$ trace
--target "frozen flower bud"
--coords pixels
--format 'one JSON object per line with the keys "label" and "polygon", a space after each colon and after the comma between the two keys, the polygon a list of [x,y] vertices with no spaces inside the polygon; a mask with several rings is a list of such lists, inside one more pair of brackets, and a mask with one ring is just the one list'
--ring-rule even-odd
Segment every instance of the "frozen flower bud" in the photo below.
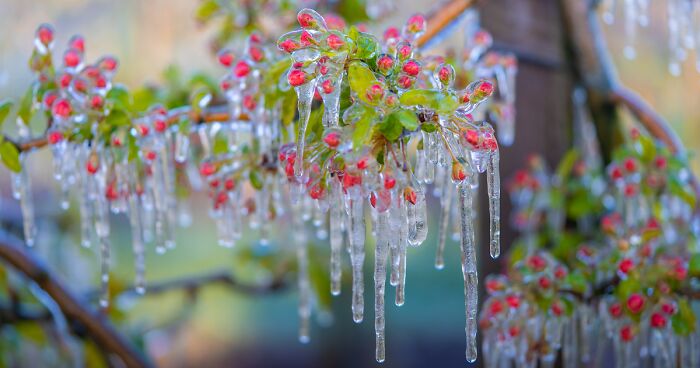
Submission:
{"label": "frozen flower bud", "polygon": [[465,170],[463,164],[457,161],[453,161],[451,171],[451,177],[453,182],[456,183],[460,183],[466,179],[467,175]]}
{"label": "frozen flower bud", "polygon": [[296,87],[301,85],[305,83],[306,81],[307,75],[303,70],[297,69],[292,69],[288,74],[288,82],[291,86]]}
{"label": "frozen flower bud", "polygon": [[405,200],[413,205],[417,204],[417,194],[415,190],[411,187],[410,186],[405,188],[404,187],[403,195]]}
{"label": "frozen flower bud", "polygon": [[413,52],[412,46],[407,42],[403,41],[405,42],[401,42],[397,45],[396,50],[397,57],[401,62],[405,61],[410,58]]}
{"label": "frozen flower bud", "polygon": [[340,16],[332,13],[327,13],[323,18],[325,19],[328,29],[333,30],[341,31],[345,29],[346,27],[346,23],[344,19]]}
{"label": "frozen flower bud", "polygon": [[370,101],[374,101],[374,102],[383,100],[384,95],[384,91],[385,93],[384,87],[380,84],[373,84],[368,88],[366,92],[366,96]]}
{"label": "frozen flower bud", "polygon": [[632,313],[636,314],[641,312],[644,307],[645,303],[644,297],[641,295],[637,293],[633,293],[628,297],[626,305],[627,305],[627,309]]}
{"label": "frozen flower bud", "polygon": [[79,52],[84,53],[85,49],[84,44],[84,38],[80,35],[75,35],[70,38],[70,39],[68,43],[68,47],[74,49],[78,50]]}
{"label": "frozen flower bud", "polygon": [[115,57],[111,56],[107,55],[109,56],[104,56],[100,58],[97,64],[101,70],[108,73],[108,75],[112,75],[110,73],[115,73],[118,66],[118,61]]}
{"label": "frozen flower bud", "polygon": [[415,81],[415,78],[413,78],[408,75],[400,75],[397,81],[398,86],[403,89],[408,89],[412,87]]}
{"label": "frozen flower bud", "polygon": [[410,60],[406,62],[405,62],[402,67],[402,71],[407,74],[414,77],[418,75],[421,71],[421,67],[419,63],[415,60]]}
{"label": "frozen flower bud", "polygon": [[634,330],[633,332],[632,326],[628,325],[624,325],[620,330],[620,337],[624,342],[628,342],[632,341],[635,335]]}
{"label": "frozen flower bud", "polygon": [[391,56],[384,54],[383,54],[378,57],[376,62],[379,72],[385,75],[389,74],[389,72],[393,69],[394,65],[394,60]]}
{"label": "frozen flower bud", "polygon": [[52,107],[58,96],[58,94],[54,91],[49,91],[44,94],[43,101],[43,107],[49,111]]}
{"label": "frozen flower bud", "polygon": [[405,37],[410,39],[414,39],[418,37],[424,33],[427,27],[427,23],[425,17],[420,14],[415,14],[409,18],[405,26],[404,27],[403,32]]}
{"label": "frozen flower bud", "polygon": [[383,37],[384,41],[388,43],[392,40],[399,39],[400,37],[400,32],[398,28],[393,26],[388,28],[387,28],[383,34]]}
{"label": "frozen flower bud", "polygon": [[99,161],[99,157],[95,152],[91,153],[86,163],[86,170],[89,174],[94,175],[99,169],[100,165]]}
{"label": "frozen flower bud", "polygon": [[249,64],[244,61],[240,61],[234,66],[233,73],[235,77],[241,78],[245,77],[249,74],[250,70],[250,68]]}
{"label": "frozen flower bud", "polygon": [[339,132],[335,131],[331,131],[327,133],[326,133],[323,138],[324,143],[331,149],[336,149],[339,145],[341,141],[341,137]]}
{"label": "frozen flower bud", "polygon": [[65,51],[63,58],[64,66],[68,68],[74,69],[78,67],[82,62],[82,55],[78,50],[74,49],[69,49]]}
{"label": "frozen flower bud", "polygon": [[259,47],[255,46],[250,46],[248,50],[248,54],[251,60],[255,62],[260,62],[264,60],[265,56],[263,49]]}
{"label": "frozen flower bud", "polygon": [[334,92],[335,88],[332,80],[328,79],[325,79],[321,84],[321,88],[324,94],[330,94]]}
{"label": "frozen flower bud", "polygon": [[386,190],[389,190],[395,187],[396,183],[396,179],[393,176],[389,175],[384,175],[383,185]]}
{"label": "frozen flower bud", "polygon": [[338,34],[332,33],[331,32],[326,39],[326,43],[328,47],[334,50],[338,50],[344,46],[345,45],[345,41]]}
{"label": "frozen flower bud", "polygon": [[68,118],[72,112],[72,107],[70,103],[67,99],[62,98],[54,102],[52,109],[52,113],[55,118],[64,119]]}
{"label": "frozen flower bud", "polygon": [[399,105],[399,99],[397,95],[395,93],[389,92],[388,94],[387,92],[384,100],[384,104],[388,107],[395,107]]}
{"label": "frozen flower bud", "polygon": [[307,47],[313,45],[317,45],[318,42],[316,40],[313,36],[312,34],[305,30],[301,32],[300,41],[300,42],[303,47]]}
{"label": "frozen flower bud", "polygon": [[315,11],[311,9],[306,8],[299,11],[297,15],[297,19],[301,27],[305,29],[309,29],[321,31],[326,31],[327,27],[326,23],[322,16]]}
{"label": "frozen flower bud", "polygon": [[436,69],[434,74],[434,78],[444,87],[450,87],[454,83],[455,77],[455,71],[453,67],[448,64],[440,64]]}
{"label": "frozen flower bud", "polygon": [[235,55],[232,51],[228,49],[220,50],[217,56],[219,63],[223,66],[228,67],[232,66],[235,59]]}
{"label": "frozen flower bud", "polygon": [[653,313],[650,318],[650,325],[654,328],[662,329],[666,327],[667,321],[666,317],[665,317],[660,313]]}
{"label": "frozen flower bud", "polygon": [[37,50],[40,54],[46,54],[53,45],[54,39],[54,31],[53,27],[47,24],[41,24],[37,29],[35,33],[35,38],[34,43]]}
{"label": "frozen flower bud", "polygon": [[202,162],[200,165],[199,171],[201,176],[206,177],[213,175],[216,171],[216,166],[213,164],[209,162]]}
{"label": "frozen flower bud", "polygon": [[64,139],[63,133],[59,131],[54,130],[54,131],[49,132],[47,139],[49,143],[49,144],[54,145],[60,142]]}
{"label": "frozen flower bud", "polygon": [[485,48],[491,47],[493,40],[491,35],[489,32],[482,30],[478,30],[480,31],[475,32],[473,39],[474,44]]}
{"label": "frozen flower bud", "polygon": [[100,95],[93,95],[90,99],[90,107],[95,110],[100,109],[105,106],[104,105],[104,98]]}
{"label": "frozen flower bud", "polygon": [[278,48],[288,53],[292,53],[292,52],[297,50],[301,47],[299,43],[290,38],[288,38],[278,43]]}

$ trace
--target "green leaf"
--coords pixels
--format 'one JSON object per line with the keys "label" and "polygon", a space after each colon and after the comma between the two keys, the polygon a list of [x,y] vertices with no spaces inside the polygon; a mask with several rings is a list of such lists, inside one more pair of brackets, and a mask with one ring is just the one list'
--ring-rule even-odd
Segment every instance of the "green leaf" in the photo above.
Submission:
{"label": "green leaf", "polygon": [[128,114],[123,110],[118,108],[112,110],[109,115],[105,118],[105,125],[111,128],[130,126],[131,120]]}
{"label": "green leaf", "polygon": [[259,172],[255,170],[253,170],[249,172],[249,177],[251,185],[257,190],[261,190],[263,187],[263,182]]}
{"label": "green leaf", "polygon": [[147,86],[142,88],[138,89],[133,92],[133,97],[132,110],[135,112],[143,112],[149,109],[153,105],[158,102],[158,92],[156,88]]}
{"label": "green leaf", "polygon": [[33,91],[33,86],[30,86],[25,93],[20,103],[18,112],[18,116],[26,126],[30,123],[33,113],[33,108],[32,110],[34,96]]}
{"label": "green leaf", "polygon": [[367,33],[361,32],[354,26],[349,29],[348,35],[354,42],[356,46],[355,50],[353,52],[353,58],[358,59],[367,60],[372,58],[376,55],[378,47],[378,42],[376,38],[372,35]]}
{"label": "green leaf", "polygon": [[386,139],[391,142],[396,141],[401,135],[404,128],[410,131],[416,130],[419,124],[418,118],[412,111],[406,110],[397,110],[386,117],[383,122],[379,126],[379,130]]}
{"label": "green leaf", "polygon": [[229,145],[228,140],[225,135],[221,132],[220,132],[215,135],[215,136],[212,150],[214,155],[218,155],[220,154],[227,153],[229,150]]}
{"label": "green leaf", "polygon": [[207,0],[202,2],[196,10],[195,15],[196,20],[200,22],[207,22],[219,11],[220,7],[217,0]]}
{"label": "green leaf", "polygon": [[689,189],[687,185],[680,184],[676,178],[672,178],[669,181],[669,189],[672,194],[680,198],[688,204],[691,208],[695,208],[696,203],[696,199],[695,195],[693,191]]}
{"label": "green leaf", "polygon": [[416,89],[405,92],[400,98],[401,104],[405,106],[420,106],[434,110],[439,113],[453,113],[459,105],[459,102],[456,96],[452,94],[438,90],[424,89]]}
{"label": "green leaf", "polygon": [[566,179],[568,178],[575,164],[579,157],[579,153],[577,149],[573,148],[568,150],[565,155],[561,160],[556,170],[556,174],[562,183],[567,181]]}
{"label": "green leaf", "polygon": [[678,302],[679,311],[672,318],[672,327],[676,333],[682,336],[686,336],[695,331],[696,319],[695,315],[690,305],[686,299],[680,299]]}
{"label": "green leaf", "polygon": [[644,135],[639,135],[636,147],[642,161],[646,163],[652,162],[656,156],[656,147],[651,137]]}
{"label": "green leaf", "polygon": [[353,145],[353,149],[357,151],[361,148],[369,137],[369,133],[371,125],[373,118],[377,115],[373,114],[366,114],[363,118],[358,121],[355,125],[352,137]]}
{"label": "green leaf", "polygon": [[689,263],[689,267],[688,271],[691,276],[695,277],[699,277],[700,275],[700,253],[696,253],[691,256]]}
{"label": "green leaf", "polygon": [[8,100],[3,100],[5,101],[0,101],[0,125],[4,121],[9,114],[11,110],[13,104],[12,102]]}
{"label": "green leaf", "polygon": [[3,141],[0,145],[0,154],[2,161],[8,169],[14,172],[19,173],[21,170],[21,166],[19,156],[19,152],[16,146],[12,142],[8,141]]}
{"label": "green leaf", "polygon": [[583,294],[587,291],[588,287],[588,283],[584,275],[577,271],[575,271],[570,273],[566,276],[565,281],[570,286],[572,290]]}
{"label": "green leaf", "polygon": [[357,95],[359,99],[368,104],[375,105],[378,103],[370,100],[366,95],[368,88],[378,82],[375,75],[365,63],[357,61],[353,61],[349,63],[348,70],[348,80],[352,91]]}
{"label": "green leaf", "polygon": [[131,106],[131,98],[127,88],[121,84],[117,84],[106,94],[106,100],[112,104],[113,108],[116,108],[124,110],[129,110]]}
{"label": "green leaf", "polygon": [[211,102],[212,96],[211,91],[205,87],[201,87],[195,90],[194,89],[191,99],[191,107],[194,112],[199,113]]}
{"label": "green leaf", "polygon": [[437,125],[435,124],[429,123],[425,123],[421,125],[421,129],[426,132],[428,133],[432,133],[436,131],[437,131]]}

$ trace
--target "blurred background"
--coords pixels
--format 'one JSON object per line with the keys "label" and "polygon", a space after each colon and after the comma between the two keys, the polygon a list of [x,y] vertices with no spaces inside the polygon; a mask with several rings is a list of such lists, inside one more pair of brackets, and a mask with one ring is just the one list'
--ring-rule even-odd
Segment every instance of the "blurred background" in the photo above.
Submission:
{"label": "blurred background", "polygon": [[[343,295],[318,304],[328,303],[313,318],[310,344],[298,344],[295,282],[284,291],[270,295],[249,297],[218,286],[207,287],[194,298],[178,292],[139,298],[127,296],[117,301],[113,316],[119,329],[138,340],[160,365],[178,367],[202,365],[209,367],[374,367],[374,328],[372,318],[370,262],[366,262],[366,319],[358,326],[351,321],[348,269],[345,273]],[[57,29],[57,45],[60,50],[71,35],[79,33],[85,36],[88,61],[104,54],[113,54],[121,61],[117,81],[135,89],[146,82],[160,82],[163,70],[175,64],[186,74],[202,70],[214,76],[223,75],[208,47],[212,27],[199,27],[193,16],[198,0],[63,0],[59,1],[25,0],[0,0],[0,96],[18,99],[33,78],[27,66],[36,25],[48,21]],[[383,365],[389,367],[464,367],[464,295],[456,242],[449,242],[445,270],[434,270],[435,231],[424,245],[409,252],[406,304],[399,308],[393,305],[393,288],[387,288],[387,360]],[[695,55],[690,55],[679,78],[669,75],[665,8],[658,2],[652,2],[650,27],[639,30],[636,60],[625,59],[623,21],[604,27],[607,42],[622,81],[637,92],[674,127],[690,151],[700,149],[700,74],[695,68]],[[218,270],[233,270],[244,277],[256,272],[246,259],[264,260],[271,252],[282,251],[289,245],[276,239],[269,248],[258,245],[254,233],[235,252],[217,246],[213,222],[208,218],[206,198],[199,193],[192,198],[193,224],[189,229],[179,229],[177,250],[157,257],[151,248],[147,256],[148,283]],[[50,175],[50,154],[46,151],[31,156],[31,172],[40,221],[39,251],[77,291],[97,288],[97,255],[78,247],[78,214],[74,208],[66,215],[58,213],[57,187]],[[116,283],[131,284],[133,272],[127,218],[113,218],[114,234]],[[396,0],[396,10],[372,29],[379,30],[389,25],[401,25],[411,13],[428,11],[429,3],[418,0]],[[0,169],[0,188],[2,213],[19,213],[17,203],[9,198],[9,174]],[[538,134],[519,122],[515,148],[523,137]],[[458,29],[455,34],[435,49],[462,45]],[[327,259],[327,243],[320,242],[312,247],[317,257]],[[518,117],[543,113],[519,104]],[[521,156],[505,166],[522,166],[525,160]],[[20,346],[27,352],[50,354],[28,346]],[[533,149],[546,154],[551,147],[543,145]],[[481,256],[491,270],[498,264]],[[692,160],[694,171],[700,174],[700,162]],[[528,91],[527,85],[519,85],[519,91]],[[520,17],[536,16],[525,11]],[[532,33],[529,37],[549,37]]]}

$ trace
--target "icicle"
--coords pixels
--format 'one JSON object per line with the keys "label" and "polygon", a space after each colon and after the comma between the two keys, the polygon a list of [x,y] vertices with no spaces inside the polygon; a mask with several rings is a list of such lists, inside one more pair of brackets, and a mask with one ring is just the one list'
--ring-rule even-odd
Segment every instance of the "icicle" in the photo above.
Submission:
{"label": "icicle", "polygon": [[388,212],[378,213],[376,233],[377,233],[377,239],[375,253],[375,268],[374,272],[375,292],[375,323],[376,345],[376,354],[375,352],[376,361],[382,363],[385,359],[385,299],[386,269],[388,246],[387,238],[390,234],[388,227]]}
{"label": "icicle", "polygon": [[186,161],[189,154],[189,145],[190,143],[188,135],[178,131],[175,134],[174,159],[176,163],[183,163]]}
{"label": "icicle", "polygon": [[315,79],[294,88],[298,97],[298,109],[299,117],[297,130],[296,149],[296,156],[294,164],[294,174],[298,179],[302,177],[303,172],[305,141],[306,130],[310,116],[311,110],[311,106],[316,88],[316,81]]}
{"label": "icicle", "polygon": [[25,154],[21,154],[20,159],[21,169],[20,173],[13,174],[17,180],[12,182],[19,185],[20,206],[23,220],[23,226],[25,243],[28,247],[32,247],[35,243],[36,233],[36,225],[35,221],[34,208],[31,179],[29,175],[27,162],[28,156]]}
{"label": "icicle", "polygon": [[629,59],[632,59],[636,58],[636,52],[634,44],[636,39],[637,19],[637,7],[636,0],[625,0],[625,39],[624,56]]}
{"label": "icicle", "polygon": [[[390,285],[396,287],[399,282],[399,274],[400,258],[399,245],[400,239],[394,235],[389,238],[389,246],[390,254],[389,261],[391,269],[390,281]],[[400,207],[401,199],[397,199],[393,192],[392,195],[392,205],[389,211],[389,228],[392,234],[399,234],[401,229],[401,222],[403,219]]]}
{"label": "icicle", "polygon": [[349,202],[349,227],[348,231],[350,243],[350,255],[351,259],[353,276],[352,299],[353,320],[357,323],[362,322],[364,310],[364,294],[363,267],[365,255],[365,227],[363,205],[362,200],[352,199]]}
{"label": "icicle", "polygon": [[412,246],[418,246],[422,244],[427,237],[428,230],[427,221],[427,211],[425,195],[422,188],[418,187],[416,190],[416,204],[406,204],[408,216],[408,243]]}
{"label": "icicle", "polygon": [[142,234],[143,232],[141,218],[141,213],[138,195],[136,189],[137,182],[136,175],[136,168],[130,164],[128,183],[129,182],[128,204],[129,208],[128,213],[131,227],[132,237],[132,244],[134,256],[135,268],[135,291],[139,294],[145,294],[145,262],[144,253],[145,253]]}
{"label": "icicle", "polygon": [[459,185],[460,201],[462,269],[464,282],[466,317],[466,339],[467,343],[466,352],[466,360],[473,363],[477,358],[476,335],[477,331],[478,283],[476,260],[476,253],[474,241],[474,232],[472,220],[472,191],[468,183]]}
{"label": "icicle", "polygon": [[402,306],[405,302],[405,286],[407,254],[407,246],[409,227],[408,229],[407,212],[407,204],[402,197],[398,200],[401,202],[400,209],[400,215],[399,220],[401,226],[399,232],[397,254],[398,252],[397,279],[395,301],[395,305]]}
{"label": "icicle", "polygon": [[340,108],[340,97],[342,89],[341,86],[344,76],[344,72],[342,72],[338,75],[329,75],[320,82],[321,86],[321,94],[324,105],[324,112],[322,120],[324,127],[337,127],[339,122]]}
{"label": "icicle", "polygon": [[106,308],[109,304],[109,276],[110,260],[111,256],[110,251],[110,242],[109,237],[110,233],[109,214],[109,207],[106,198],[100,194],[105,192],[106,184],[106,175],[104,167],[99,172],[95,174],[96,188],[98,195],[95,204],[96,208],[95,219],[95,230],[100,244],[101,262],[101,294],[99,303],[101,307]]}
{"label": "icicle", "polygon": [[441,208],[438,231],[439,231],[435,265],[436,269],[444,269],[444,251],[447,235],[449,230],[450,216],[452,205],[452,197],[454,189],[452,188],[452,184],[449,178],[450,172],[446,170],[445,171],[444,177],[442,185],[440,203],[441,201]]}
{"label": "icicle", "polygon": [[296,243],[297,251],[299,299],[298,312],[300,318],[299,339],[300,343],[308,343],[310,340],[310,326],[311,304],[311,292],[308,266],[307,243],[304,229],[304,225],[299,216],[295,216],[295,224],[294,239]]}
{"label": "icicle", "polygon": [[342,267],[341,260],[343,245],[343,234],[342,223],[345,217],[342,211],[342,207],[338,205],[342,200],[342,190],[340,181],[333,179],[331,186],[331,201],[335,204],[330,207],[330,238],[331,252],[330,269],[331,291],[331,295],[339,295],[341,291],[341,283]]}
{"label": "icicle", "polygon": [[499,150],[495,150],[490,153],[489,160],[487,166],[487,181],[489,201],[490,223],[490,254],[493,259],[497,258],[500,254],[500,185],[499,162]]}

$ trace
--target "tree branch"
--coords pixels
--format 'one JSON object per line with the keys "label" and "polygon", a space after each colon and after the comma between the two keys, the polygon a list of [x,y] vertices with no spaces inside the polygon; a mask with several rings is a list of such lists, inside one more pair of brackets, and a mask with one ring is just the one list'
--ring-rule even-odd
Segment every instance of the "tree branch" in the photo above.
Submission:
{"label": "tree branch", "polygon": [[18,239],[4,232],[0,232],[0,258],[32,280],[50,295],[60,307],[64,315],[75,324],[85,331],[104,351],[117,357],[128,367],[151,367],[152,365],[139,351],[121,336],[104,316],[84,306],[40,261],[27,252],[23,243]]}

